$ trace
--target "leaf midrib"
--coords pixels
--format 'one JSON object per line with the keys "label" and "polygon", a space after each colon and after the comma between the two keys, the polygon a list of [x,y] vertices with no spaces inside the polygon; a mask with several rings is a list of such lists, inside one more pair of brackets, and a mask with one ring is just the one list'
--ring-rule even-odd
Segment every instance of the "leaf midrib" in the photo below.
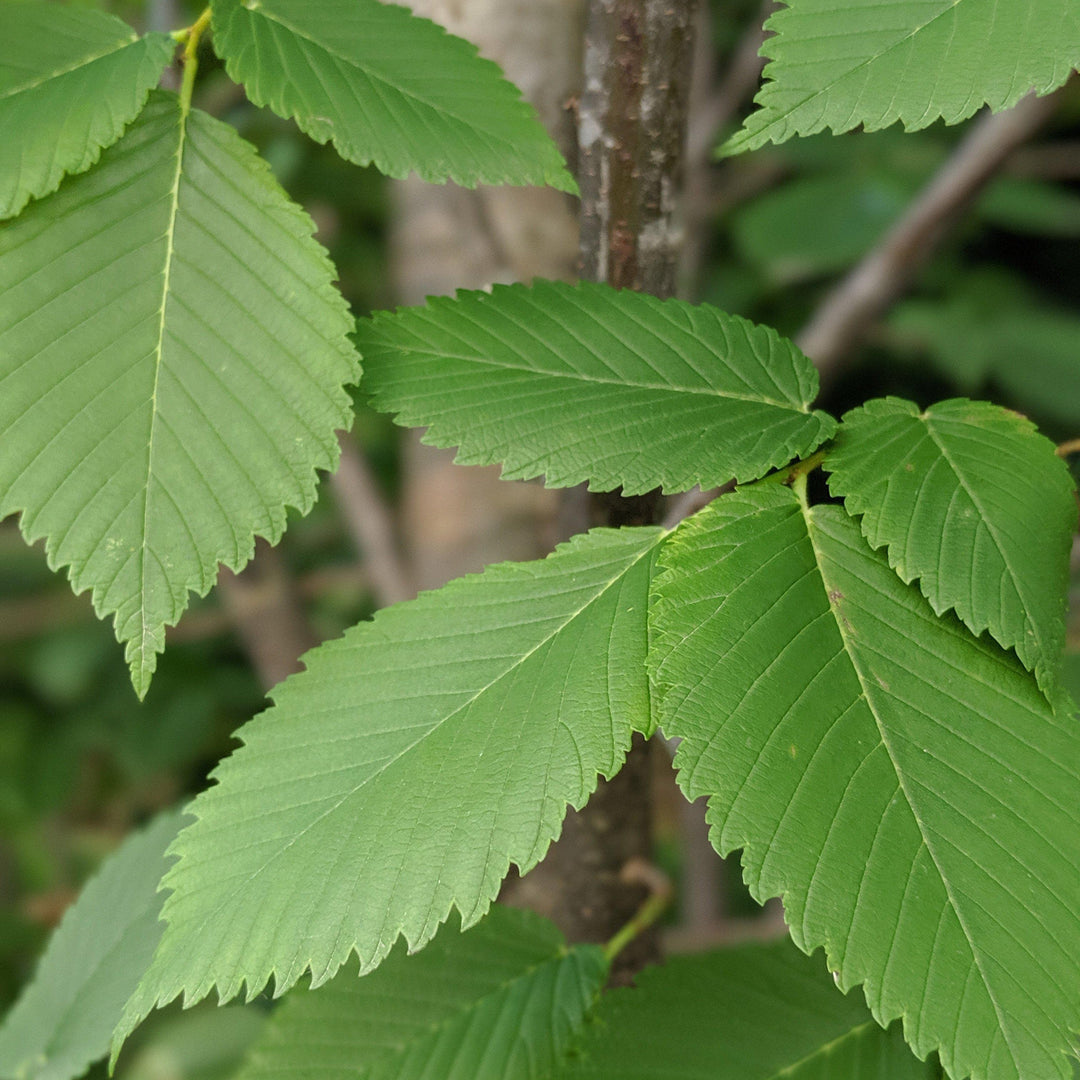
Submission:
{"label": "leaf midrib", "polygon": [[[839,83],[855,74],[868,65],[876,63],[906,42],[920,35],[937,21],[961,6],[966,0],[954,0],[951,4],[944,8],[923,24],[914,28],[893,42],[880,52],[859,62],[823,86],[817,88],[802,99],[789,107],[766,124],[758,128],[753,134],[747,133],[746,139],[736,142],[737,136],[732,139],[732,145],[740,145],[744,142],[762,136],[784,121],[789,119],[791,115],[815,99],[828,95]],[[770,78],[768,67],[775,63],[783,64],[791,61],[772,59],[764,72],[765,77]]]}
{"label": "leaf midrib", "polygon": [[[540,377],[615,386],[620,388],[662,391],[673,394],[684,394],[716,399],[738,400],[756,404],[778,407],[797,415],[813,416],[815,412],[804,404],[707,387],[695,388],[677,385],[599,377],[578,372],[559,372],[472,355],[465,355],[393,345],[388,350],[430,361],[453,361],[490,367],[500,370],[515,371]],[[375,389],[373,393],[385,395],[387,391]]]}
{"label": "leaf midrib", "polygon": [[175,235],[189,115],[178,104],[179,115],[174,172],[170,194],[169,222],[164,238],[161,301],[156,344],[154,350],[154,380],[151,398],[151,415],[147,451],[146,477],[143,489],[144,500],[140,554],[139,637],[137,652],[141,683],[147,674],[147,651],[152,651],[151,628],[147,617],[148,567],[147,555],[150,526],[150,488],[154,471],[154,449],[160,406],[158,399],[161,369],[163,364],[165,335],[170,294],[171,276],[175,253]]}
{"label": "leaf midrib", "polygon": [[812,1051],[800,1058],[784,1066],[769,1076],[766,1080],[780,1080],[786,1078],[795,1077],[800,1069],[817,1058],[830,1053],[845,1044],[848,1040],[857,1039],[869,1030],[881,1030],[875,1019],[871,1018],[861,1023],[854,1025],[840,1035],[815,1047]]}
{"label": "leaf midrib", "polygon": [[453,1012],[436,1022],[425,1026],[421,1034],[417,1038],[407,1041],[403,1040],[393,1047],[389,1047],[371,1061],[364,1065],[364,1072],[376,1067],[382,1067],[414,1049],[423,1042],[436,1039],[454,1025],[468,1019],[490,1001],[507,992],[545,967],[563,963],[580,951],[581,947],[576,948],[559,945],[557,950],[489,988],[479,996],[465,1002]]}
{"label": "leaf midrib", "polygon": [[[446,106],[445,102],[432,102],[421,95],[394,82],[387,76],[361,64],[356,57],[343,53],[298,27],[279,13],[266,11],[262,6],[248,10],[252,17],[259,15],[309,43],[344,64],[357,70],[370,80],[400,95],[408,101],[425,106],[437,115],[449,118],[487,135],[505,148],[508,144],[505,136],[496,130],[478,123],[475,116],[460,113]],[[455,36],[447,33],[447,37]]]}
{"label": "leaf midrib", "polygon": [[132,31],[128,38],[116,41],[102,52],[95,54],[88,54],[73,62],[70,65],[36,77],[30,81],[6,91],[0,92],[0,100],[8,99],[37,88],[52,80],[85,68],[107,57],[117,54],[132,45],[140,43],[140,38]]}
{"label": "leaf midrib", "polygon": [[1018,1076],[1021,1075],[1020,1062],[1010,1039],[1007,1016],[991,986],[971,933],[930,837],[919,814],[909,789],[905,774],[899,763],[885,726],[874,704],[870,685],[857,658],[857,651],[852,647],[843,619],[837,617],[835,605],[827,598],[830,588],[822,564],[822,553],[816,540],[817,527],[812,510],[800,499],[799,506],[813,551],[829,613],[838,630],[846,654],[859,682],[862,697],[878,731],[880,740],[888,756],[909,811],[918,829],[921,840],[932,861],[949,903],[968,945],[974,965],[997,1017],[998,1026]]}

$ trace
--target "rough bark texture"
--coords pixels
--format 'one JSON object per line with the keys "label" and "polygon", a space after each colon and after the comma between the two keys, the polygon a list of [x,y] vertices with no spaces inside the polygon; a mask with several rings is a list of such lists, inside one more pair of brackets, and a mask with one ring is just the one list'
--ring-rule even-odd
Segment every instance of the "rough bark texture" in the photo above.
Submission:
{"label": "rough bark texture", "polygon": [[582,277],[667,298],[675,293],[681,230],[675,217],[676,196],[680,186],[690,83],[695,4],[689,0],[590,0],[579,124],[579,181],[582,193],[580,270]]}
{"label": "rough bark texture", "polygon": [[[675,293],[681,231],[676,216],[676,196],[680,183],[690,82],[695,3],[691,0],[590,0],[587,23],[583,89],[579,109],[579,182],[582,196],[580,270],[583,277],[668,298]],[[612,781],[601,784],[583,811],[569,814],[563,834],[542,865],[519,884],[518,898],[548,913],[572,940],[606,941],[629,919],[647,896],[648,886],[626,878],[628,868],[652,857],[650,744],[637,738],[624,766]],[[590,497],[578,490],[565,498],[562,526],[580,529],[595,524],[642,524],[658,520],[660,505],[659,493],[627,499],[609,493]],[[627,983],[644,964],[659,959],[659,938],[654,928],[635,939],[616,960],[612,982]]]}

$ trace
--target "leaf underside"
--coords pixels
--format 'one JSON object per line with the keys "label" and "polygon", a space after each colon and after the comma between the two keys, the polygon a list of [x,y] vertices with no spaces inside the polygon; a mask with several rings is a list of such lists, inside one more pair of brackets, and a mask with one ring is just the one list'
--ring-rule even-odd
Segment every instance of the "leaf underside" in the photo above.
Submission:
{"label": "leaf underside", "polygon": [[460,292],[456,298],[432,298],[426,306],[379,314],[358,326],[358,343],[365,356],[365,384],[375,408],[394,413],[398,424],[428,427],[424,441],[440,447],[459,446],[459,464],[502,464],[504,478],[544,477],[552,488],[588,482],[591,489],[641,493],[659,486],[670,492],[719,485],[733,478],[752,479],[814,449],[835,431],[834,419],[809,407],[819,387],[814,367],[795,347],[772,330],[711,308],[598,285],[538,281],[532,285],[497,286],[490,292]]}
{"label": "leaf underside", "polygon": [[773,33],[761,50],[772,59],[764,71],[765,81],[755,100],[758,107],[721,151],[732,154],[828,129],[838,134],[862,125],[868,132],[901,121],[909,131],[923,128],[940,119],[955,125],[986,105],[996,112],[1011,107],[1032,89],[1043,95],[1062,85],[1080,61],[1080,13],[1070,0],[861,0],[854,5],[844,0],[790,0],[765,24]]}
{"label": "leaf underside", "polygon": [[905,585],[839,508],[825,505],[804,513],[793,493],[771,486],[723,497],[681,528],[666,544],[652,618],[652,663],[664,732],[682,739],[675,764],[688,797],[707,795],[714,842],[723,853],[742,846],[745,877],[756,897],[782,896],[793,938],[805,951],[823,945],[841,988],[861,983],[875,1017],[883,1024],[903,1015],[906,1038],[921,1056],[937,1049],[950,1074],[988,1080],[1070,1076],[1066,1055],[1080,1020],[1080,906],[1076,902],[1080,857],[1080,738],[1066,702],[1055,713],[1016,658],[986,639],[977,639],[951,615],[939,619],[916,589]]}
{"label": "leaf underside", "polygon": [[3,133],[3,152],[0,156],[0,220],[17,214],[29,200],[55,191],[65,174],[83,172],[97,161],[103,148],[115,142],[141,109],[176,49],[169,35],[153,33],[140,37],[119,18],[102,12],[50,2],[0,2],[0,129]]}
{"label": "leaf underside", "polygon": [[840,995],[818,956],[806,957],[787,939],[766,944],[757,943],[697,955],[672,957],[661,967],[650,967],[636,976],[634,988],[620,988],[606,994],[567,1068],[557,1074],[559,1080],[727,1080],[914,1080],[937,1080],[942,1073],[936,1061],[919,1062],[905,1043],[899,1023],[885,1031],[876,1024],[858,995]]}
{"label": "leaf underside", "polygon": [[348,426],[350,405],[344,385],[358,377],[358,360],[346,336],[352,325],[344,302],[332,286],[333,268],[311,236],[311,220],[285,196],[255,153],[231,128],[195,110],[184,120],[176,95],[155,90],[144,112],[92,171],[69,179],[58,193],[33,205],[0,233],[0,517],[17,511],[28,543],[43,537],[51,567],[67,567],[76,593],[91,587],[98,615],[113,615],[138,694],[145,694],[167,626],[178,621],[192,590],[205,595],[223,563],[236,570],[251,557],[255,534],[278,540],[288,504],[308,510],[315,496],[315,470],[337,463],[335,428]]}
{"label": "leaf underside", "polygon": [[530,912],[495,906],[480,923],[464,933],[451,921],[426,948],[411,957],[400,942],[377,971],[359,979],[352,963],[316,991],[294,988],[279,1008],[236,1080],[267,1080],[318,1075],[325,1080],[421,1080],[434,1077],[459,1080],[550,1080],[601,989],[609,969],[601,948],[592,944],[568,948],[556,927]]}
{"label": "leaf underside", "polygon": [[104,863],[99,873],[86,885],[53,934],[35,976],[0,1026],[0,1075],[7,1080],[71,1080],[84,1074],[87,1066],[107,1052],[111,1035],[127,1000],[151,961],[163,925],[157,920],[164,897],[156,890],[168,863],[164,853],[181,826],[181,813],[165,813],[144,831],[134,834]]}
{"label": "leaf underside", "polygon": [[831,492],[843,496],[849,513],[861,516],[862,531],[873,548],[886,547],[889,562],[906,583],[915,580],[938,614],[952,609],[976,635],[986,630],[1003,646],[1012,647],[1046,692],[1052,691],[1065,641],[1065,608],[1069,555],[1077,514],[1073,485],[1066,467],[1050,443],[1023,417],[990,404],[957,399],[936,404],[922,413],[910,402],[890,398],[869,402],[845,415],[837,439],[825,458]]}
{"label": "leaf underside", "polygon": [[532,109],[494,63],[478,57],[475,47],[399,6],[366,0],[213,0],[213,43],[231,78],[243,84],[250,99],[295,122],[320,144],[330,141],[345,159],[400,178],[413,171],[427,181],[452,180],[469,188],[480,184],[546,184],[571,193],[578,190],[556,146],[544,130]]}
{"label": "leaf underside", "polygon": [[173,846],[181,861],[163,883],[174,891],[162,912],[168,926],[150,971],[129,1004],[118,1042],[153,1008],[183,993],[190,1003],[216,987],[220,1000],[259,992],[272,975],[279,995],[310,969],[316,986],[333,976],[354,950],[364,973],[380,963],[400,935],[413,950],[428,941],[455,906],[468,927],[485,913],[512,861],[525,871],[538,861],[560,829],[567,805],[582,806],[598,779],[618,770],[635,728],[651,720],[645,664],[647,586],[661,529],[594,530],[535,563],[504,564],[387,610],[306,656],[307,671],[286,681],[274,692],[275,706],[239,730],[244,746],[216,769],[214,785],[191,804],[197,820]]}

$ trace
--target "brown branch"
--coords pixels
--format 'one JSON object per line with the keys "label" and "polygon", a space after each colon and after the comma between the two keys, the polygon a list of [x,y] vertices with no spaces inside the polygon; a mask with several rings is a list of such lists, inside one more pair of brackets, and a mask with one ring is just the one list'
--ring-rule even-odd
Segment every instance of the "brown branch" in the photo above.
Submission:
{"label": "brown branch", "polygon": [[1009,159],[1006,170],[1010,175],[1050,181],[1073,180],[1080,179],[1080,140],[1058,140],[1043,142],[1037,145],[1021,147]]}
{"label": "brown branch", "polygon": [[666,929],[663,933],[664,952],[674,955],[695,952],[752,941],[769,941],[784,937],[788,929],[784,917],[782,904],[779,900],[773,899],[766,902],[764,912],[760,915],[745,917],[723,917],[706,926],[691,927],[679,926]]}
{"label": "brown branch", "polygon": [[218,584],[223,606],[233,622],[241,643],[251,662],[264,689],[268,689],[302,668],[299,657],[318,642],[296,593],[294,584],[279,550],[260,538],[256,543],[255,556],[238,575],[223,567]]}
{"label": "brown branch", "polygon": [[345,524],[362,558],[372,593],[378,606],[382,607],[411,598],[416,593],[410,575],[400,554],[393,514],[382,494],[367,459],[351,435],[341,432],[339,438],[341,453],[339,468],[331,477],[330,482]]}
{"label": "brown branch", "polygon": [[1057,94],[1041,98],[1030,95],[1006,112],[983,115],[880,243],[832,290],[797,337],[797,344],[816,364],[824,382],[835,375],[872,324],[903,291],[946,233],[1004,164],[1009,155],[1043,125],[1057,106]]}
{"label": "brown branch", "polygon": [[[681,178],[690,77],[695,3],[691,0],[590,0],[587,13],[583,88],[579,110],[579,183],[581,191],[580,273],[585,278],[668,298],[674,294],[682,231],[674,223],[675,195]],[[601,783],[583,811],[568,814],[562,837],[539,868],[508,892],[520,901],[549,912],[571,940],[605,942],[632,918],[649,889],[625,880],[622,869],[633,860],[648,860],[652,854],[652,775],[649,744],[637,738],[622,768],[609,782]],[[612,495],[589,498],[580,491],[568,494],[563,504],[566,517],[589,518],[611,525],[657,518],[659,494],[626,501]],[[644,964],[660,956],[655,925],[634,938],[618,956],[613,967],[613,982],[625,982]]]}
{"label": "brown branch", "polygon": [[[56,588],[43,593],[0,603],[0,644],[32,639],[70,626],[85,625],[97,621],[87,594],[77,596],[66,588]],[[358,599],[368,592],[367,577],[358,566],[324,568],[298,578],[295,582],[296,595],[303,600],[313,600],[330,594],[355,593]],[[235,624],[228,612],[217,606],[207,606],[188,611],[177,625],[167,629],[167,643],[172,644],[200,641],[227,635],[235,629]]]}
{"label": "brown branch", "polygon": [[673,222],[677,190],[681,179],[691,72],[694,8],[693,0],[590,0],[587,17],[584,80],[579,117],[579,182],[581,190],[580,272],[583,278],[666,297],[674,295],[681,233]]}
{"label": "brown branch", "polygon": [[670,499],[662,522],[663,528],[672,529],[684,519],[701,509],[718,496],[735,489],[735,481],[731,480],[720,486],[705,490],[695,487]]}

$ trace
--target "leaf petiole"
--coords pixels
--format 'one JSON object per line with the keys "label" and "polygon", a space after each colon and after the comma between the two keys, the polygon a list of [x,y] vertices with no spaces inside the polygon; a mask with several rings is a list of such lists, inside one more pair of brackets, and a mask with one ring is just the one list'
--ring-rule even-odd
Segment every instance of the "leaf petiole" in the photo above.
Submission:
{"label": "leaf petiole", "polygon": [[648,886],[650,893],[628,922],[616,932],[602,948],[609,965],[623,949],[640,934],[651,926],[666,908],[673,895],[673,888],[668,878],[657,868],[636,858],[628,863],[620,877],[629,882],[637,881]]}
{"label": "leaf petiole", "polygon": [[756,484],[778,483],[788,486],[793,486],[798,479],[804,478],[822,463],[826,455],[826,449],[821,449],[808,457],[797,461],[785,468],[776,471],[762,478]]}
{"label": "leaf petiole", "polygon": [[186,117],[189,111],[195,77],[198,67],[197,52],[202,34],[210,24],[211,16],[211,9],[206,7],[191,27],[173,34],[175,40],[184,42],[184,49],[182,57],[183,75],[180,91],[181,116]]}

